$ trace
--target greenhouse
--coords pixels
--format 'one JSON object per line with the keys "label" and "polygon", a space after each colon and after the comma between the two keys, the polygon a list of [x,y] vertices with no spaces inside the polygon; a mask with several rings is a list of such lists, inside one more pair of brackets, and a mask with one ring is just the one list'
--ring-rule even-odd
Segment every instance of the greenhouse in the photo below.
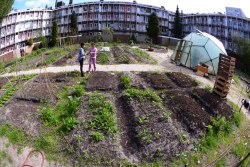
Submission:
{"label": "greenhouse", "polygon": [[217,39],[213,36],[209,34],[204,32],[200,32],[196,33],[193,32],[188,35],[183,39],[179,41],[173,54],[171,57],[171,59],[182,65],[190,68],[195,69],[199,64],[208,66],[208,72],[211,74],[215,75],[217,74],[219,59],[220,54],[228,55],[222,43]]}

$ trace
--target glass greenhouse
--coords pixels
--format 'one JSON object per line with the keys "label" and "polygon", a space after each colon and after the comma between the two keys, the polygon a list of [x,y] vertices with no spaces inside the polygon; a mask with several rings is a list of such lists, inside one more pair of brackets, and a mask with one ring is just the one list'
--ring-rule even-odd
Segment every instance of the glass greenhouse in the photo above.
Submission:
{"label": "glass greenhouse", "polygon": [[176,61],[182,65],[190,68],[195,69],[196,68],[198,64],[204,64],[208,66],[208,72],[211,74],[216,75],[218,70],[219,56],[221,54],[227,55],[227,53],[222,43],[217,39],[213,36],[209,34],[204,32],[200,32],[196,33],[193,32],[186,36],[183,40],[179,41],[173,54],[171,57],[172,60]]}

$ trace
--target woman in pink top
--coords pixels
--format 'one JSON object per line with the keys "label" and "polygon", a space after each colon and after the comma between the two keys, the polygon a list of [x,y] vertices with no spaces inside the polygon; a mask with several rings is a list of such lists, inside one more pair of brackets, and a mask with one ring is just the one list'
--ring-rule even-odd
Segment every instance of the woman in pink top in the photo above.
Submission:
{"label": "woman in pink top", "polygon": [[91,69],[91,65],[92,63],[94,67],[94,71],[96,71],[96,60],[97,52],[97,48],[96,48],[94,43],[91,43],[90,53],[89,51],[90,55],[89,62],[89,71],[88,69],[89,73]]}

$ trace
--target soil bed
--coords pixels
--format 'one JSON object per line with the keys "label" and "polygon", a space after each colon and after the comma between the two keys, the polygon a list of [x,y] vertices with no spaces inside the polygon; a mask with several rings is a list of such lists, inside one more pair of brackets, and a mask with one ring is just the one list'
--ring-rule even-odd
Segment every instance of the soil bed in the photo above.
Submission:
{"label": "soil bed", "polygon": [[168,162],[179,153],[185,149],[187,145],[181,143],[178,139],[178,131],[182,131],[177,129],[171,120],[171,118],[164,115],[164,110],[153,104],[152,101],[146,100],[140,101],[136,99],[131,99],[125,95],[119,98],[122,110],[119,115],[120,117],[119,121],[122,128],[121,139],[121,144],[123,148],[125,155],[134,161],[145,162],[153,162],[159,159],[164,160],[164,162]]}
{"label": "soil bed", "polygon": [[154,89],[174,89],[178,87],[168,78],[167,77],[167,76],[163,74],[151,73],[141,73],[141,76],[148,82],[149,82]]}
{"label": "soil bed", "polygon": [[164,102],[172,111],[178,120],[183,123],[183,125],[187,130],[189,133],[198,134],[203,131],[204,131],[206,127],[210,122],[210,116],[201,105],[192,98],[186,93],[182,91],[174,90],[176,91],[169,91],[165,92],[164,96]]}
{"label": "soil bed", "polygon": [[115,74],[111,74],[106,72],[96,71],[97,72],[93,72],[90,74],[86,83],[86,90],[89,91],[99,90],[106,91],[113,90],[117,90],[118,86],[118,79],[116,75]]}
{"label": "soil bed", "polygon": [[22,85],[19,89],[5,105],[4,107],[0,108],[0,122],[3,123],[9,122],[13,125],[20,128],[24,129],[25,132],[32,136],[39,136],[41,129],[42,125],[41,121],[41,117],[39,113],[39,108],[43,106],[45,101],[52,105],[56,104],[57,100],[56,96],[60,90],[62,90],[64,86],[73,84],[77,81],[73,77],[72,73],[67,74],[42,74],[33,78],[27,82],[20,84]]}
{"label": "soil bed", "polygon": [[0,89],[11,80],[12,77],[1,77],[0,80]]}
{"label": "soil bed", "polygon": [[226,102],[226,101],[222,99],[218,96],[217,95],[206,91],[207,90],[201,89],[194,89],[192,92],[192,96],[194,96],[202,105],[206,107],[207,111],[214,117],[222,116],[226,118],[228,120],[233,116],[233,112],[231,108]]}
{"label": "soil bed", "polygon": [[[119,142],[119,138],[116,133],[106,133],[99,129],[92,129],[89,122],[93,121],[93,111],[91,111],[89,103],[89,96],[83,96],[81,101],[80,108],[76,115],[77,118],[80,123],[71,133],[66,136],[67,139],[74,150],[74,154],[71,155],[71,162],[77,166],[113,166],[117,166],[122,158],[122,155],[120,151]],[[97,131],[102,131],[104,138],[102,141],[96,142],[91,139],[91,135]],[[113,100],[109,98],[110,102]]]}
{"label": "soil bed", "polygon": [[195,87],[199,85],[190,77],[182,73],[178,72],[170,72],[165,74],[178,86],[182,88],[186,88]]}

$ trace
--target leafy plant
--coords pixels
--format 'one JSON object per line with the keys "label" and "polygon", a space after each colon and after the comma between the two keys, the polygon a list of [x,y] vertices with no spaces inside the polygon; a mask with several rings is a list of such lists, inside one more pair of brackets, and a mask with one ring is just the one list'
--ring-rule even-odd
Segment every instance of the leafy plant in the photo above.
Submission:
{"label": "leafy plant", "polygon": [[50,107],[45,107],[47,108],[42,108],[44,109],[40,110],[41,115],[42,113],[43,122],[46,123],[44,124],[48,126],[57,125],[58,121],[59,121],[57,115],[56,115],[54,110]]}
{"label": "leafy plant", "polygon": [[61,127],[61,129],[62,131],[67,133],[68,132],[69,132],[77,126],[78,122],[74,117],[68,117],[64,119],[63,118],[63,123]]}
{"label": "leafy plant", "polygon": [[130,76],[126,75],[122,75],[120,78],[122,84],[125,89],[127,89],[131,87],[132,83]]}
{"label": "leafy plant", "polygon": [[147,100],[151,101],[154,105],[160,107],[158,108],[162,109],[164,108],[162,104],[162,100],[159,96],[155,91],[149,89],[143,90],[136,89],[134,88],[130,88],[125,91],[125,96],[130,99],[133,99],[134,98],[140,101],[141,102],[145,100]]}
{"label": "leafy plant", "polygon": [[138,121],[139,123],[141,125],[145,124],[149,122],[149,118],[145,115],[141,117],[140,116]]}
{"label": "leafy plant", "polygon": [[97,142],[102,141],[104,138],[103,134],[99,132],[96,132],[90,135],[92,141]]}
{"label": "leafy plant", "polygon": [[91,94],[90,93],[89,102],[89,108],[90,108],[89,112],[92,112],[93,116],[93,119],[88,123],[90,128],[101,130],[102,130],[105,132],[111,133],[115,133],[118,130],[116,122],[116,118],[114,112],[114,108],[111,102],[109,102],[105,96],[95,92]]}

